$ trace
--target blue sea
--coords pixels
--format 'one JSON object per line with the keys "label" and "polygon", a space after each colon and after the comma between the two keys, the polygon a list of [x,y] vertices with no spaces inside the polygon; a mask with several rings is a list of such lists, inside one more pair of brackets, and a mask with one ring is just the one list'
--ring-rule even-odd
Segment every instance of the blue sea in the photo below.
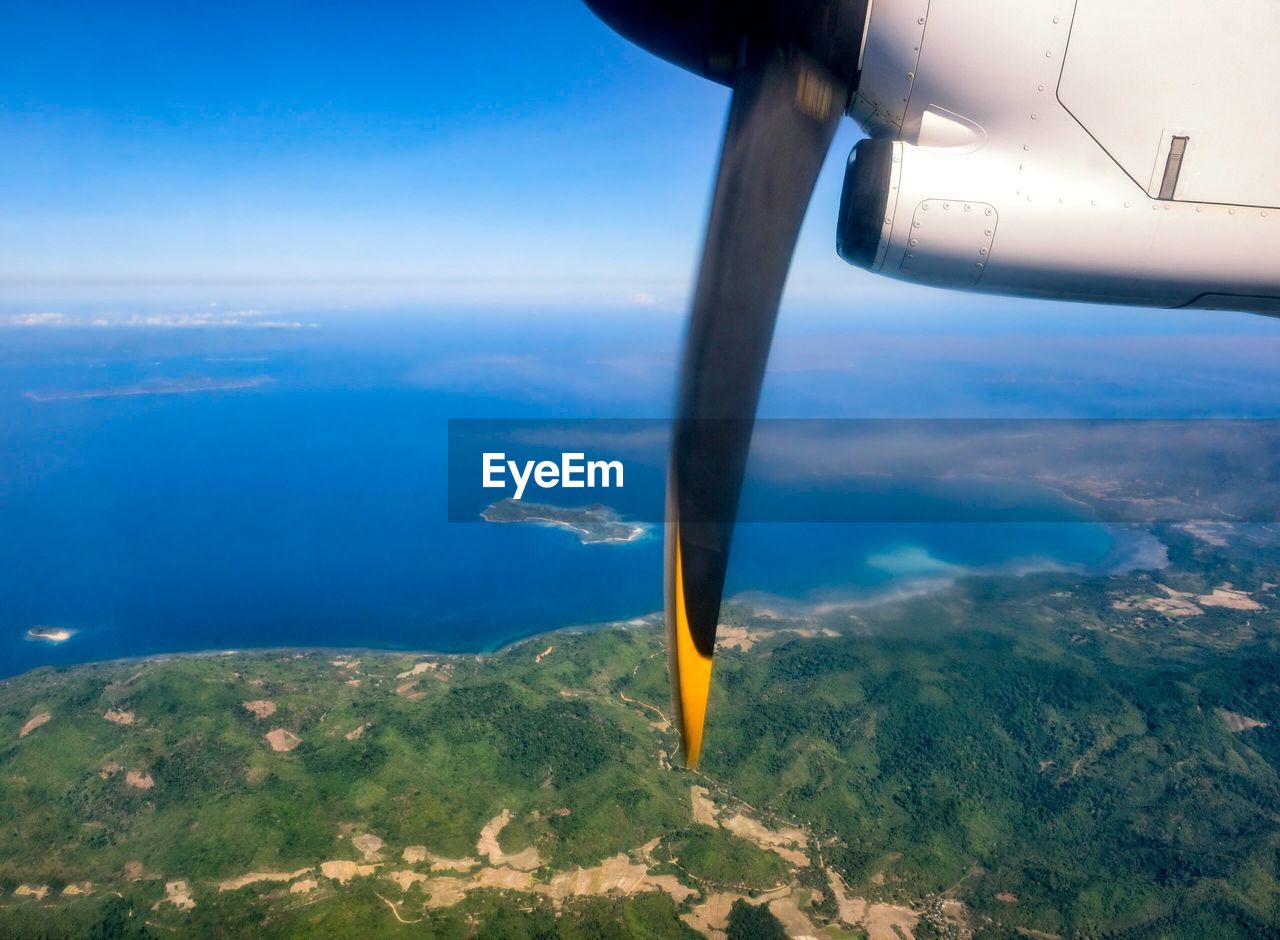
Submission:
{"label": "blue sea", "polygon": [[[374,315],[300,319],[283,326],[118,326],[8,327],[0,338],[0,676],[37,666],[180,651],[297,645],[481,652],[551,628],[641,617],[661,607],[661,533],[626,544],[585,545],[563,530],[447,520],[447,420],[462,417],[533,418],[663,417],[669,410],[680,327],[676,318],[507,314],[442,316]],[[1148,336],[1147,368],[1138,379],[1121,357],[1083,356],[1045,372],[1042,335],[1027,335],[1021,352],[974,334],[935,339],[914,330],[821,323],[782,334],[762,411],[774,416],[1112,415],[1137,402],[1160,402],[1164,413],[1188,413],[1216,394],[1218,413],[1254,413],[1275,386],[1274,346],[1259,354],[1257,336],[1243,336],[1244,360],[1224,341],[1221,369],[1232,371],[1234,386],[1215,382],[1199,336]],[[740,527],[728,589],[803,598],[880,592],[957,573],[1065,566],[1100,571],[1126,551],[1117,530],[1099,524],[983,525],[756,524]],[[1183,342],[1199,342],[1201,380],[1176,371]],[[35,624],[74,630],[71,640],[57,645],[26,638]]]}

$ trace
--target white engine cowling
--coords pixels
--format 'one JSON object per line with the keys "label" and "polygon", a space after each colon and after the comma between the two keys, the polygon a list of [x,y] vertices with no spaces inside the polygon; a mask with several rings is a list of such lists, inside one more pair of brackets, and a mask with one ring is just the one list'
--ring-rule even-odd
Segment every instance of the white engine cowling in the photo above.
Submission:
{"label": "white engine cowling", "polygon": [[1230,308],[1280,314],[1280,167],[1280,123],[1265,102],[1280,84],[1280,8],[1266,0],[1240,0],[1229,15],[1209,0],[1078,0],[873,0],[862,58],[861,82],[850,111],[870,134],[849,159],[838,234],[839,253],[852,263],[897,278],[980,291],[1129,304]]}

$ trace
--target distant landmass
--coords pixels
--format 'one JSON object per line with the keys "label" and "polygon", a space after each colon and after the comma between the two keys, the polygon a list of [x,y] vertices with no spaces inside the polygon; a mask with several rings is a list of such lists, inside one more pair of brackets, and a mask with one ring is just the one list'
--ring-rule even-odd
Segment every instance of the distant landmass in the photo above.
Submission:
{"label": "distant landmass", "polygon": [[481,514],[486,521],[498,523],[528,523],[565,529],[575,533],[583,544],[632,542],[645,536],[652,528],[647,524],[623,520],[616,511],[606,506],[597,504],[581,507],[563,507],[515,500],[508,498],[492,503]]}
{"label": "distant landmass", "polygon": [[127,386],[44,392],[29,391],[24,393],[24,398],[37,402],[47,402],[127,397],[176,395],[206,392],[239,390],[259,387],[269,384],[273,381],[269,376],[226,379],[196,378],[173,381],[154,381]]}
{"label": "distant landmass", "polygon": [[1094,576],[1065,571],[961,579],[944,590],[866,605],[741,598],[724,609],[703,768],[689,772],[676,762],[660,616],[540,637],[486,656],[300,651],[210,654],[38,670],[0,682],[0,937],[399,937],[405,930],[445,938],[791,936],[874,940],[1045,937],[1242,938],[1280,935],[1275,835],[1280,825],[1280,685],[1276,680],[1280,563],[1275,527],[1166,528],[1171,564],[1160,572]]}

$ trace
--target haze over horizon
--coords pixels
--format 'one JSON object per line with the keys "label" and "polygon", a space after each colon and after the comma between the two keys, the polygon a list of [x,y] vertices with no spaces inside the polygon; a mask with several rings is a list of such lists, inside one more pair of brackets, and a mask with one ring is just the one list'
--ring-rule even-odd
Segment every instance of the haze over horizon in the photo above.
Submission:
{"label": "haze over horizon", "polygon": [[[322,310],[502,311],[684,314],[701,238],[729,92],[660,61],[616,37],[577,0],[563,0],[536,10],[510,3],[479,11],[390,2],[357,11],[277,0],[266,4],[230,3],[204,13],[138,0],[104,9],[71,0],[9,10],[0,49],[0,326],[55,326],[103,319],[135,325],[217,325],[239,311],[254,310],[260,321],[305,322],[300,312]],[[783,310],[782,328],[797,318],[954,329],[948,318],[1048,332],[1239,332],[1271,335],[1268,320],[1218,312],[1153,313],[943,293],[866,274],[835,256],[834,229],[845,159],[860,132],[846,120],[822,175],[800,240]]]}

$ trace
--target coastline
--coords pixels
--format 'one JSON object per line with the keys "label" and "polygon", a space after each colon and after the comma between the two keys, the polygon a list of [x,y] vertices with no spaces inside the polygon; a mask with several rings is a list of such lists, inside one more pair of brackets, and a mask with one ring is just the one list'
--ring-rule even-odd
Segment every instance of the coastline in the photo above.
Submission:
{"label": "coastline", "polygon": [[[816,622],[829,615],[897,603],[950,590],[969,578],[1019,578],[1034,574],[1055,573],[1085,578],[1104,577],[1167,567],[1169,562],[1163,541],[1151,531],[1136,525],[1104,523],[1114,542],[1104,558],[1093,565],[1067,565],[1044,558],[1013,559],[1001,565],[982,567],[953,566],[946,572],[896,578],[887,584],[861,589],[820,588],[800,597],[787,597],[750,589],[726,596],[724,603],[752,609],[753,615]],[[68,663],[45,663],[0,679],[0,683],[43,669],[160,661],[182,657],[210,657],[243,654],[342,654],[423,656],[441,659],[482,658],[500,655],[523,644],[559,635],[609,629],[662,629],[665,617],[661,609],[630,617],[604,621],[571,623],[514,635],[477,650],[447,650],[362,645],[274,646],[179,650]],[[65,642],[47,642],[54,648],[65,649]],[[68,630],[71,639],[77,631]]]}
{"label": "coastline", "polygon": [[573,624],[511,637],[489,648],[475,651],[446,651],[423,648],[403,648],[361,645],[336,645],[306,646],[296,645],[179,650],[123,656],[69,663],[49,663],[35,666],[20,673],[0,677],[0,685],[43,670],[62,670],[101,666],[158,662],[180,659],[215,658],[241,655],[264,656],[287,654],[327,655],[338,654],[354,654],[376,656],[400,655],[438,659],[483,659],[503,654],[521,645],[552,636],[593,632],[609,628],[623,629],[662,628],[662,612],[658,611],[628,619],[582,624]]}
{"label": "coastline", "polygon": [[[757,618],[817,621],[834,613],[872,608],[944,592],[971,578],[1021,578],[1029,575],[1051,573],[1091,578],[1164,567],[1168,564],[1167,556],[1151,557],[1150,550],[1165,548],[1158,537],[1146,530],[1134,531],[1134,527],[1110,524],[1116,540],[1106,557],[1096,566],[1066,565],[1043,559],[1020,559],[992,567],[957,567],[947,573],[895,579],[892,583],[862,590],[819,589],[803,597],[786,597],[755,590],[740,591],[726,597],[725,604],[748,608]],[[63,669],[127,663],[163,662],[170,659],[245,655],[318,654],[403,655],[438,659],[485,658],[501,655],[522,645],[559,635],[590,632],[606,629],[663,629],[665,615],[659,609],[623,619],[570,624],[514,635],[482,649],[457,651],[365,645],[271,646],[166,651],[70,663],[47,663],[0,679],[0,684],[45,669]],[[62,649],[63,642],[51,644]]]}

